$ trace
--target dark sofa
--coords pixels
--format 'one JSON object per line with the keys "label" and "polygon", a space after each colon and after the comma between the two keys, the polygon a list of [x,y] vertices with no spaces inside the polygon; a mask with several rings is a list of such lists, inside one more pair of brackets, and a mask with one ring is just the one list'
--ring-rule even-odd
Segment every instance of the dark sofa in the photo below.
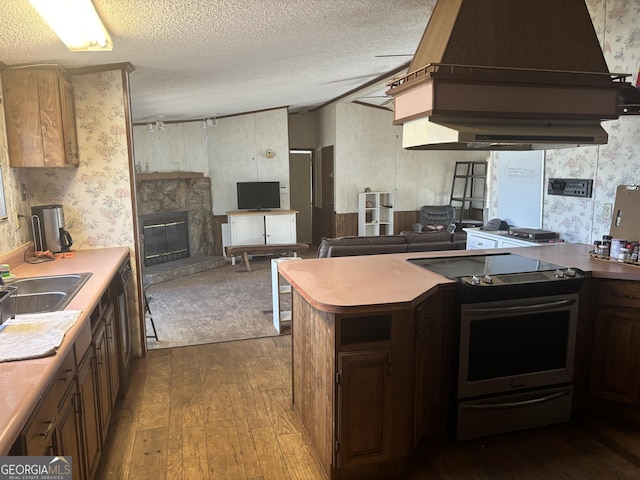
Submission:
{"label": "dark sofa", "polygon": [[321,258],[362,255],[432,251],[466,249],[466,234],[450,233],[446,231],[428,232],[413,232],[405,231],[398,235],[378,236],[348,236],[333,238],[323,238],[319,246],[317,256]]}

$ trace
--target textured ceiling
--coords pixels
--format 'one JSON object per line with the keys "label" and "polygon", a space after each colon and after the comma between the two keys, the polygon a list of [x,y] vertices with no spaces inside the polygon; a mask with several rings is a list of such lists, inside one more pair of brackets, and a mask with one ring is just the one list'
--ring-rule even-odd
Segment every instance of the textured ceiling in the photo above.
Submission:
{"label": "textured ceiling", "polygon": [[[277,107],[288,106],[291,110],[310,109],[343,95],[407,63],[415,52],[436,0],[94,0],[94,4],[111,36],[114,46],[113,52],[70,52],[35,12],[27,0],[4,0],[0,9],[0,61],[8,65],[39,62],[53,62],[70,67],[130,62],[135,69],[130,76],[133,120],[140,123],[162,115],[164,120],[189,120],[217,115],[222,116]],[[384,89],[365,90],[352,98],[380,104],[384,99],[376,98]]]}

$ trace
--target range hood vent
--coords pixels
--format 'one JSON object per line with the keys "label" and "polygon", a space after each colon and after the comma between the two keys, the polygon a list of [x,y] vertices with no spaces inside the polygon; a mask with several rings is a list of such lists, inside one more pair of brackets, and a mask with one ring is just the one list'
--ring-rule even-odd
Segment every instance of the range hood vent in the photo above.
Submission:
{"label": "range hood vent", "polygon": [[600,125],[601,120],[616,119],[621,114],[634,113],[633,107],[625,109],[620,104],[634,102],[622,99],[621,93],[630,86],[636,94],[636,89],[624,81],[626,74],[610,74],[584,0],[438,0],[406,75],[392,82],[387,93],[394,98],[394,124],[403,126],[403,147],[409,149],[452,150],[529,150],[605,144],[609,138]]}

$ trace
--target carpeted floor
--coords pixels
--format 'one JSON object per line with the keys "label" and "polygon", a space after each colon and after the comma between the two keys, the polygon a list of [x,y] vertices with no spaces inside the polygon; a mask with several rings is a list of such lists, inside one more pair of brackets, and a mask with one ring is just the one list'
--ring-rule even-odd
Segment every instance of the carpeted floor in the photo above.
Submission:
{"label": "carpeted floor", "polygon": [[[255,257],[251,260],[252,272],[247,272],[241,261],[234,266],[230,264],[170,281],[149,286],[146,291],[149,305],[159,339],[148,338],[148,349],[154,349],[229,341],[279,335],[273,324],[271,282],[271,257]],[[283,334],[290,333],[290,321],[284,324]],[[147,334],[152,335],[150,322],[147,318]],[[283,299],[283,306],[287,308],[288,297]]]}

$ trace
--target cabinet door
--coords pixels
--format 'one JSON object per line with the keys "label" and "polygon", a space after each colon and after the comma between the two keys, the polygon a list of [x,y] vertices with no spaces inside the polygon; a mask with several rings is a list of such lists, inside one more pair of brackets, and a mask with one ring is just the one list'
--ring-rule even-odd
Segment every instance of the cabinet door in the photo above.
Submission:
{"label": "cabinet door", "polygon": [[284,215],[265,215],[265,236],[267,244],[285,244],[296,243],[296,235],[295,214],[288,214]]}
{"label": "cabinet door", "polygon": [[36,71],[26,71],[6,70],[1,73],[4,93],[4,103],[9,159],[12,167],[24,167],[43,166],[44,153],[41,138],[41,132],[38,96],[38,80]]}
{"label": "cabinet door", "polygon": [[83,420],[82,424],[83,440],[83,460],[87,478],[93,478],[97,467],[101,449],[101,433],[96,362],[93,346],[90,346],[78,368],[78,385],[80,406],[82,413]]}
{"label": "cabinet door", "polygon": [[65,164],[76,166],[79,164],[77,144],[77,135],[75,117],[75,109],[74,90],[72,84],[64,78],[60,76],[59,84],[61,111],[62,128],[64,143]]}
{"label": "cabinet door", "polygon": [[640,315],[637,311],[611,308],[599,308],[596,313],[594,336],[594,343],[590,379],[590,394],[595,397],[625,404],[639,405],[640,401],[640,351],[638,347],[640,343]]}
{"label": "cabinet door", "polygon": [[116,331],[117,326],[115,322],[115,309],[111,302],[106,309],[103,315],[105,326],[105,336],[107,351],[107,355],[109,378],[109,390],[111,407],[113,408],[117,399],[120,384],[119,365],[119,354]]}
{"label": "cabinet door", "polygon": [[48,167],[64,166],[66,163],[65,148],[63,134],[61,104],[60,99],[60,89],[57,73],[48,71],[38,71],[38,94],[40,110],[40,117],[43,149],[44,151],[44,162],[43,166]]}
{"label": "cabinet door", "polygon": [[497,248],[497,241],[492,239],[488,239],[474,234],[468,233],[467,236],[467,241],[466,248],[469,250],[478,249],[482,249]]}
{"label": "cabinet door", "polygon": [[36,68],[30,69],[5,70],[2,74],[7,135],[10,163],[12,167],[61,167],[78,164],[77,151],[77,135],[75,125],[75,112],[72,86],[59,69]]}
{"label": "cabinet door", "polygon": [[388,461],[391,457],[392,421],[392,356],[390,348],[384,350],[341,353],[338,357],[339,378],[338,391],[337,463],[336,468],[343,468],[353,465]]}
{"label": "cabinet door", "polygon": [[86,478],[82,456],[82,440],[80,411],[76,386],[74,379],[59,408],[59,416],[56,428],[56,454],[63,456],[71,456],[72,460],[72,477],[79,480]]}
{"label": "cabinet door", "polygon": [[98,327],[98,329],[94,335],[96,363],[98,384],[98,390],[100,413],[100,422],[102,443],[106,438],[111,416],[111,406],[108,365],[108,355],[106,339],[106,333],[104,323]]}
{"label": "cabinet door", "polygon": [[264,215],[260,214],[255,215],[232,215],[230,220],[231,224],[231,245],[242,245],[265,244]]}
{"label": "cabinet door", "polygon": [[446,428],[445,421],[447,414],[449,377],[447,359],[449,354],[446,341],[445,315],[444,311],[445,303],[443,294],[437,294],[421,304],[416,311],[416,356],[413,439],[414,444],[425,436],[433,438],[443,434]]}

